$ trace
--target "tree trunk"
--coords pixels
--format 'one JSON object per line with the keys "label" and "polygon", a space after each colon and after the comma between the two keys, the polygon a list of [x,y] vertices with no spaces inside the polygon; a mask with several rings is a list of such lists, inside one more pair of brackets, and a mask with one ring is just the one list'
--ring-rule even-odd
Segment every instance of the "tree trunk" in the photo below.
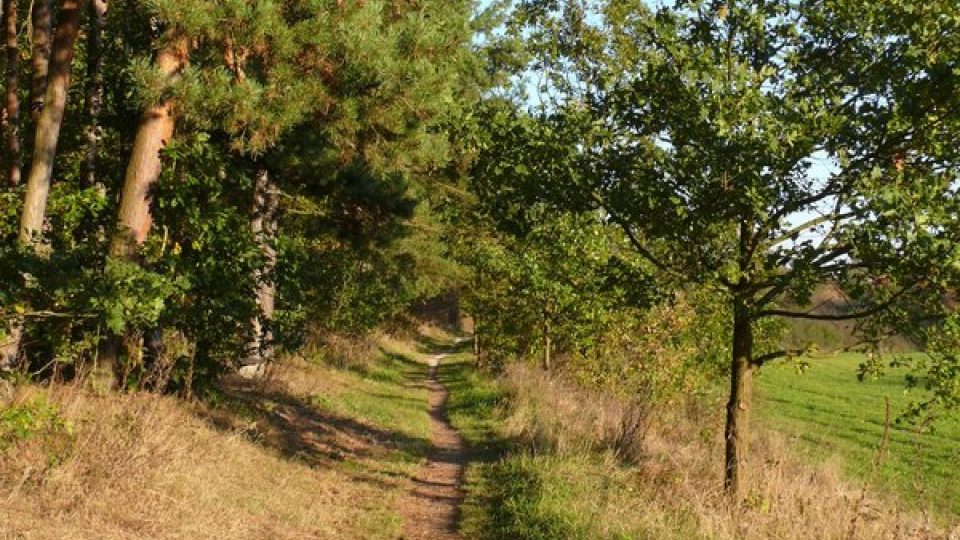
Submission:
{"label": "tree trunk", "polygon": [[21,58],[18,41],[18,0],[4,0],[3,18],[6,38],[5,42],[6,50],[6,97],[3,118],[6,153],[6,163],[7,177],[10,184],[18,185],[21,180],[20,103],[18,98],[20,62]]}
{"label": "tree trunk", "polygon": [[[13,119],[19,117],[20,104],[17,98],[17,87],[19,83],[19,68],[17,64],[20,60],[19,48],[17,48],[17,0],[5,0],[0,6],[3,10],[0,19],[3,23],[2,27],[6,36],[7,54],[13,54],[13,63],[8,56],[7,63],[7,100],[3,112],[3,125],[9,157],[12,166],[7,179],[14,185],[20,182],[19,154],[20,148],[20,139],[18,135],[15,139],[15,145],[11,145],[10,133],[16,130],[18,122]],[[8,370],[16,363],[20,348],[20,337],[23,331],[23,322],[18,319],[11,319],[0,341],[0,372]],[[13,48],[8,48],[12,40]]]}
{"label": "tree trunk", "polygon": [[481,350],[480,343],[480,334],[475,320],[474,324],[473,343],[473,353],[475,357],[475,360],[479,361],[480,354]]}
{"label": "tree trunk", "polygon": [[751,403],[753,367],[752,359],[753,339],[752,321],[749,308],[741,298],[735,296],[733,304],[734,315],[730,391],[726,412],[725,447],[725,466],[724,489],[733,498],[738,497],[741,491],[741,468],[748,451],[749,427],[749,415]]}
{"label": "tree trunk", "polygon": [[[75,42],[79,31],[80,11],[84,0],[64,0],[61,7],[56,39],[53,45],[53,53],[43,109],[37,121],[33,160],[28,178],[19,231],[19,243],[37,250],[41,247],[41,235],[55,156],[67,100]],[[14,362],[19,353],[23,329],[21,321],[13,321],[7,341],[0,350],[0,362]]]}
{"label": "tree trunk", "polygon": [[549,320],[545,320],[543,326],[543,342],[544,346],[543,365],[543,369],[549,372],[551,369],[552,359],[551,361],[552,348],[552,344]]}
{"label": "tree trunk", "polygon": [[33,0],[32,21],[33,30],[32,35],[32,41],[31,64],[32,68],[31,109],[33,118],[37,122],[44,107],[49,63],[51,53],[53,10],[52,0]]}
{"label": "tree trunk", "polygon": [[0,372],[6,371],[12,369],[17,363],[23,328],[23,321],[19,319],[14,319],[9,322],[9,328],[7,329],[4,337],[0,339]]}
{"label": "tree trunk", "polygon": [[263,169],[257,172],[254,187],[254,198],[251,217],[251,229],[255,239],[264,257],[264,266],[255,272],[255,280],[257,288],[256,297],[258,312],[251,322],[251,340],[248,346],[248,354],[241,369],[242,374],[253,376],[261,373],[265,364],[272,360],[274,354],[272,324],[275,301],[275,281],[273,276],[277,259],[275,244],[277,226],[276,222],[278,206],[278,199],[275,187],[267,170]]}
{"label": "tree trunk", "polygon": [[[118,218],[118,229],[111,243],[111,255],[130,259],[134,257],[137,249],[145,240],[152,225],[150,210],[150,191],[161,173],[161,152],[173,135],[175,124],[174,100],[169,99],[147,109],[143,114],[135,139],[120,197],[120,206]],[[161,74],[170,80],[175,79],[186,66],[188,59],[188,39],[177,34],[158,54],[156,64]]]}
{"label": "tree trunk", "polygon": [[89,12],[89,30],[87,54],[87,84],[85,100],[85,109],[89,123],[86,129],[85,174],[85,184],[89,187],[96,184],[96,163],[101,133],[99,118],[102,106],[103,94],[103,66],[102,31],[104,20],[108,7],[107,0],[91,0]]}
{"label": "tree trunk", "polygon": [[20,225],[19,238],[22,243],[39,247],[39,237],[43,224],[59,137],[67,100],[75,44],[79,30],[80,12],[85,0],[64,0],[61,5],[50,64],[45,103],[36,127],[33,161],[28,178],[24,206]]}
{"label": "tree trunk", "polygon": [[[152,225],[150,213],[150,191],[158,179],[162,169],[161,152],[173,135],[176,120],[174,99],[168,99],[160,103],[150,106],[143,112],[130,156],[120,197],[117,226],[111,240],[110,256],[130,260],[135,260],[139,248],[146,239]],[[187,65],[189,40],[177,31],[158,53],[155,62],[161,74],[169,81],[173,82]],[[119,359],[122,340],[117,335],[103,339],[100,348],[99,360],[94,373],[95,379],[108,384],[120,371]]]}

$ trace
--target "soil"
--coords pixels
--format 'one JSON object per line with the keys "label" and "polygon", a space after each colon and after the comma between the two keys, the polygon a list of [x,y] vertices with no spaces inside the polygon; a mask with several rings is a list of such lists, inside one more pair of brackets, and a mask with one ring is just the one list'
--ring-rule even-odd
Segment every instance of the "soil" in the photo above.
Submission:
{"label": "soil", "polygon": [[463,499],[462,482],[468,458],[464,440],[451,425],[447,416],[447,403],[450,392],[437,379],[437,371],[444,354],[431,357],[426,385],[429,391],[429,410],[432,426],[432,450],[427,461],[414,481],[414,488],[403,511],[407,520],[403,540],[458,540],[459,507]]}

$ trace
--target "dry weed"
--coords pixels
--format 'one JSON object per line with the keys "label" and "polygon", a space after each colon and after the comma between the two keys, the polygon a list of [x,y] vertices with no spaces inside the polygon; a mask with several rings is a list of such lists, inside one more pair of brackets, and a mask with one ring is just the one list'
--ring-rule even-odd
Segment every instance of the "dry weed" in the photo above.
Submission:
{"label": "dry weed", "polygon": [[[360,539],[386,536],[393,526],[383,509],[393,495],[375,484],[362,482],[335,468],[316,467],[282,456],[276,449],[248,437],[244,428],[226,432],[213,426],[203,406],[146,393],[97,396],[72,385],[47,388],[25,387],[7,405],[26,402],[38,395],[55,404],[65,425],[54,456],[50,441],[25,440],[0,453],[0,538],[35,539],[295,539],[299,538]],[[314,371],[313,378],[324,378]]]}
{"label": "dry weed", "polygon": [[[884,539],[923,540],[960,538],[960,523],[936,523],[928,514],[904,510],[892,497],[882,497],[843,477],[840,460],[814,466],[797,459],[788,440],[776,433],[759,431],[753,439],[744,499],[733,507],[720,488],[722,455],[722,408],[693,403],[640,411],[611,397],[523,366],[509,369],[504,379],[513,396],[513,409],[505,424],[505,435],[520,440],[535,453],[569,456],[570,468],[561,461],[546,461],[559,469],[542,473],[548,477],[554,473],[577,492],[565,510],[570,515],[590,516],[590,522],[643,537],[663,539],[696,537],[737,540],[798,539],[873,540]],[[601,449],[607,456],[616,456],[629,447],[632,465],[615,458],[601,465],[582,456]],[[596,534],[608,537],[599,528]]]}

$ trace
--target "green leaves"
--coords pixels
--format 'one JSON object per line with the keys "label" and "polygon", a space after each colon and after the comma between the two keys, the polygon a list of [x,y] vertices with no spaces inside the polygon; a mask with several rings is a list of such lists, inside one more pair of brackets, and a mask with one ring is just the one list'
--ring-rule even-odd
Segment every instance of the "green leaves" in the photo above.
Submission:
{"label": "green leaves", "polygon": [[138,264],[123,260],[109,259],[103,275],[94,286],[95,293],[90,297],[90,307],[101,315],[106,328],[118,335],[128,330],[147,330],[156,326],[171,297],[185,289],[187,284],[183,277],[171,279],[144,269]]}

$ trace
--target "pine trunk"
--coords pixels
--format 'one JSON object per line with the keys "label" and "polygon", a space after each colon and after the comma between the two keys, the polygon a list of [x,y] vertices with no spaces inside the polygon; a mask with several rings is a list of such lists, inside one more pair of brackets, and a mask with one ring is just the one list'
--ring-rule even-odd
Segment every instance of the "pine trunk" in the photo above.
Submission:
{"label": "pine trunk", "polygon": [[[15,365],[18,356],[20,339],[22,331],[22,322],[16,318],[8,322],[8,327],[2,329],[0,340],[0,372],[8,370]],[[5,43],[10,44],[11,35],[16,42],[16,13],[17,5],[16,0],[4,0],[0,5],[0,25],[6,37]],[[12,123],[8,112],[10,97],[16,98],[16,91],[10,92],[14,87],[10,80],[10,71],[8,66],[7,106],[3,112],[3,129],[7,134]],[[16,183],[20,180],[11,173],[8,179],[11,183]],[[11,149],[8,141],[7,149],[13,161],[17,159]],[[9,31],[12,26],[13,32]]]}
{"label": "pine trunk", "polygon": [[[152,225],[149,192],[160,176],[162,164],[161,152],[173,135],[175,124],[174,100],[169,99],[146,109],[142,116],[126,171],[124,184],[121,192],[117,231],[111,245],[111,255],[130,259],[134,258],[137,249],[146,239]],[[188,39],[178,36],[173,39],[158,53],[156,64],[161,74],[169,79],[175,79],[186,65],[188,57]]]}
{"label": "pine trunk", "polygon": [[22,243],[39,247],[39,236],[42,229],[60,132],[65,111],[71,74],[71,67],[74,54],[74,46],[79,32],[80,12],[85,0],[64,0],[60,9],[49,69],[45,102],[36,127],[33,161],[28,178],[23,211],[20,225],[19,238]]}
{"label": "pine trunk", "polygon": [[[159,178],[162,169],[161,152],[173,135],[176,120],[173,100],[169,99],[145,109],[140,121],[129,160],[120,197],[117,226],[111,241],[110,256],[134,261],[139,248],[147,238],[152,224],[150,212],[150,190]],[[188,62],[188,39],[176,33],[158,54],[155,63],[160,72],[169,80],[177,78]],[[109,387],[120,370],[121,337],[115,336],[102,341],[94,379]]]}
{"label": "pine trunk", "polygon": [[102,32],[104,20],[108,7],[107,0],[91,0],[89,14],[89,31],[87,53],[87,84],[85,100],[85,109],[89,123],[86,129],[85,174],[85,183],[88,187],[96,184],[97,180],[96,162],[101,136],[101,129],[99,125],[99,118],[102,106],[103,94],[103,67]]}
{"label": "pine trunk", "polygon": [[551,357],[552,353],[552,344],[549,321],[545,321],[543,325],[543,343],[544,347],[543,366],[543,370],[550,372],[552,361]]}
{"label": "pine trunk", "polygon": [[19,89],[20,53],[18,39],[18,0],[4,0],[3,17],[5,33],[6,59],[6,97],[3,115],[3,122],[6,153],[6,168],[8,182],[13,185],[19,185],[21,178],[20,104],[18,94]]}
{"label": "pine trunk", "polygon": [[734,315],[730,393],[726,411],[725,448],[725,465],[724,490],[735,499],[741,493],[742,467],[748,451],[749,427],[749,415],[751,404],[753,367],[752,360],[753,338],[752,322],[749,309],[742,299],[734,298]]}
{"label": "pine trunk", "polygon": [[263,366],[273,358],[273,336],[271,328],[275,302],[275,282],[273,277],[277,259],[275,245],[277,226],[276,222],[278,205],[278,197],[268,171],[260,170],[257,174],[254,186],[254,198],[251,217],[251,230],[264,258],[264,266],[255,272],[255,280],[257,288],[256,297],[258,312],[251,322],[251,340],[248,346],[248,354],[241,369],[245,374],[254,375],[261,373]]}
{"label": "pine trunk", "polygon": [[5,334],[0,340],[0,372],[6,371],[11,369],[17,365],[19,351],[23,328],[23,322],[19,319],[14,319],[8,323],[9,327],[5,330]]}
{"label": "pine trunk", "polygon": [[31,59],[32,75],[31,98],[31,109],[34,120],[38,120],[44,106],[52,39],[53,9],[52,0],[33,0],[32,19],[32,44]]}

